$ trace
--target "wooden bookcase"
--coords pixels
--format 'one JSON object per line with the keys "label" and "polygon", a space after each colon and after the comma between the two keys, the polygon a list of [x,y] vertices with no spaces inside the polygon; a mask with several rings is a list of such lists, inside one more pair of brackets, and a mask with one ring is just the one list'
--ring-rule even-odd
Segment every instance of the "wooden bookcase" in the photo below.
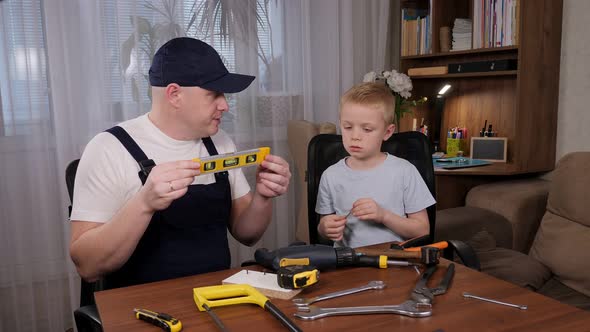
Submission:
{"label": "wooden bookcase", "polygon": [[[408,69],[419,67],[444,66],[453,63],[506,59],[517,59],[518,70],[491,72],[453,74],[412,77],[413,97],[427,96],[430,100],[434,100],[439,89],[448,82],[453,87],[446,95],[440,126],[440,150],[445,150],[447,129],[458,125],[468,129],[468,138],[478,136],[485,120],[492,125],[498,137],[508,137],[508,163],[450,171],[436,170],[438,176],[480,176],[472,181],[473,185],[485,182],[481,176],[493,176],[489,181],[503,179],[509,176],[531,174],[553,170],[555,163],[556,137],[558,102],[561,34],[563,0],[519,0],[518,23],[518,45],[440,53],[439,30],[444,25],[452,28],[455,18],[473,18],[474,0],[447,0],[417,1],[402,1],[402,6],[428,6],[431,1],[432,39],[432,53],[424,55],[400,56],[400,71],[407,73]],[[413,116],[407,115],[400,121],[400,131],[411,130],[412,118],[424,119],[429,128],[435,123],[435,108],[432,102],[416,109]],[[463,188],[456,193],[460,196],[472,187],[468,178],[445,178],[447,182],[463,182]],[[464,195],[450,204],[443,204],[442,208],[461,205]],[[470,154],[468,141],[464,153]]]}

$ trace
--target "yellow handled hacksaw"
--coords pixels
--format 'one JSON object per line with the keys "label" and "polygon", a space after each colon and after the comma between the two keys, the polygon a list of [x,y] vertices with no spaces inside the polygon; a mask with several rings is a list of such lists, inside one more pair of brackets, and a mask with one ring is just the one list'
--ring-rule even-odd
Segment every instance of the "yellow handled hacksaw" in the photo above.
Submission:
{"label": "yellow handled hacksaw", "polygon": [[253,287],[246,284],[229,284],[225,285],[221,285],[193,288],[193,296],[195,303],[200,311],[207,311],[213,318],[222,331],[225,331],[225,328],[219,319],[210,309],[215,307],[239,304],[255,304],[267,310],[285,326],[291,331],[298,332],[302,330],[283,313],[265,296]]}
{"label": "yellow handled hacksaw", "polygon": [[270,147],[261,147],[256,149],[247,150],[231,153],[223,154],[200,158],[193,158],[192,160],[201,163],[200,168],[201,174],[213,173],[225,171],[231,169],[239,168],[254,165],[260,164],[270,152]]}

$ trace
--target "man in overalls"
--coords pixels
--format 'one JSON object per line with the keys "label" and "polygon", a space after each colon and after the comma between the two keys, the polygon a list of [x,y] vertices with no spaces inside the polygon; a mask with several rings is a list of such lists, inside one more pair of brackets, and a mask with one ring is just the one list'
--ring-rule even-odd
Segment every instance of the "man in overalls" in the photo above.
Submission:
{"label": "man in overalls", "polygon": [[288,163],[279,156],[268,155],[257,171],[255,191],[252,193],[241,169],[199,176],[198,163],[191,158],[236,152],[236,147],[228,135],[219,128],[223,113],[229,110],[224,93],[234,93],[246,89],[255,78],[251,76],[229,73],[217,52],[210,45],[198,40],[184,37],[174,39],[163,45],[155,54],[149,73],[149,78],[152,89],[152,108],[149,113],[124,122],[94,137],[86,147],[77,170],[72,214],[70,254],[81,277],[88,281],[103,279],[107,288],[120,287],[230,268],[230,257],[227,235],[228,228],[234,238],[246,245],[252,245],[258,241],[270,223],[272,211],[272,198],[284,194],[287,190],[291,175]]}

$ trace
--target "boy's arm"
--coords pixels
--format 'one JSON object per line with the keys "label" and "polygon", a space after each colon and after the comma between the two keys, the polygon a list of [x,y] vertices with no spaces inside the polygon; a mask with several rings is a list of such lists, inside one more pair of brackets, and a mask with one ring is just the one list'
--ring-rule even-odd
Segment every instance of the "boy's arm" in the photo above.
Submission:
{"label": "boy's arm", "polygon": [[405,185],[403,197],[404,208],[407,218],[403,218],[397,215],[389,216],[385,219],[386,226],[404,238],[411,238],[428,235],[430,231],[430,227],[429,220],[426,208],[436,203],[424,180],[414,165],[408,163],[408,167],[404,169],[404,179]]}
{"label": "boy's arm", "polygon": [[425,208],[417,212],[407,214],[407,218],[404,218],[380,206],[371,198],[361,198],[353,204],[352,214],[359,219],[365,221],[381,223],[398,235],[404,238],[412,238],[425,235],[429,233],[429,219]]}
{"label": "boy's arm", "polygon": [[329,175],[333,170],[332,168],[328,168],[321,176],[317,194],[315,212],[321,216],[320,221],[317,227],[318,234],[324,238],[334,241],[338,241],[342,240],[344,230],[346,222],[346,218],[343,216],[339,216],[335,214],[334,200],[332,192],[330,189],[330,184]]}
{"label": "boy's arm", "polygon": [[383,221],[383,224],[394,232],[402,237],[407,239],[422,236],[429,234],[429,228],[430,230],[428,214],[425,208],[417,212],[408,214],[406,219],[389,211],[385,210]]}

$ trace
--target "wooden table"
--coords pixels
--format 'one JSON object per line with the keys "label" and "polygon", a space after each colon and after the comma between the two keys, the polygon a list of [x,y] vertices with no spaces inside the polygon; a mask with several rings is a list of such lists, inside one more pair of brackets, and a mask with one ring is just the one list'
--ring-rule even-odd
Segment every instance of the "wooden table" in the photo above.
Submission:
{"label": "wooden table", "polygon": [[[588,330],[590,325],[590,313],[564,304],[506,282],[456,264],[456,272],[452,286],[446,294],[435,297],[432,317],[412,318],[391,314],[341,316],[329,317],[311,321],[303,321],[292,316],[296,309],[288,300],[270,299],[304,331],[423,331],[432,332],[438,330],[447,331],[577,331]],[[220,331],[207,313],[198,311],[192,297],[192,288],[219,284],[223,280],[241,269],[231,269],[212,273],[129,287],[98,292],[95,296],[105,332],[114,331],[161,331],[160,329],[134,318],[133,308],[142,308],[169,313],[181,320],[185,331]],[[399,304],[407,299],[418,277],[416,271],[410,268],[396,268],[387,269],[367,268],[347,268],[322,272],[318,284],[304,290],[299,296],[313,296],[363,285],[372,280],[383,280],[388,284],[386,289],[368,291],[316,303],[320,307]],[[288,331],[269,313],[256,305],[235,305],[224,307],[217,307],[213,309],[230,331]],[[463,291],[512,303],[529,305],[527,311],[461,297]],[[430,288],[438,284],[449,262],[444,259],[429,283]]]}

